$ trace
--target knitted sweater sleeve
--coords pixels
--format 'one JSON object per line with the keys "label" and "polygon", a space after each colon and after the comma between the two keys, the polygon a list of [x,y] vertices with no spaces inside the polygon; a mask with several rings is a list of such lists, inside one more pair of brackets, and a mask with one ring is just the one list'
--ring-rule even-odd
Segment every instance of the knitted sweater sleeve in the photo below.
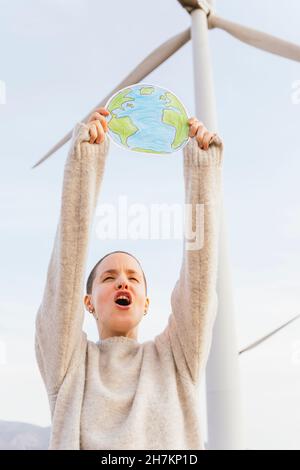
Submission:
{"label": "knitted sweater sleeve", "polygon": [[42,301],[37,313],[35,325],[35,348],[38,365],[48,393],[53,394],[57,393],[65,377],[71,362],[80,353],[85,337],[82,328],[84,318],[83,297],[83,289],[90,228],[104,171],[105,162],[109,147],[109,141],[106,135],[104,142],[100,144],[90,144],[88,126],[84,123],[78,123],[74,129],[70,148],[64,170],[60,215],[47,273],[46,282]]}
{"label": "knitted sweater sleeve", "polygon": [[189,377],[194,383],[198,382],[201,370],[205,367],[212,339],[212,332],[217,310],[217,295],[216,291],[218,239],[220,214],[221,196],[223,149],[223,141],[217,135],[207,150],[200,149],[196,138],[191,138],[183,151],[184,180],[185,186],[185,214],[183,255],[179,278],[171,294],[171,306],[172,310],[166,330],[167,335],[170,341],[177,368],[181,374]]}

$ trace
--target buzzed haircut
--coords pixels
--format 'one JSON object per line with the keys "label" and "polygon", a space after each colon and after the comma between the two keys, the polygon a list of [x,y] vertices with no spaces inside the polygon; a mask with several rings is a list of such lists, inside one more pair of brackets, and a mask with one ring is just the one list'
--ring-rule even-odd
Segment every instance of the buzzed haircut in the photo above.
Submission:
{"label": "buzzed haircut", "polygon": [[147,297],[147,283],[145,275],[141,265],[139,261],[135,256],[128,252],[124,251],[116,250],[105,255],[98,261],[91,271],[88,277],[86,285],[86,292],[89,296],[91,294],[92,290],[93,281],[94,281],[96,275],[97,269],[101,262],[108,256],[112,254],[119,253],[123,253],[133,257],[138,263],[142,271],[145,287],[146,295]]}

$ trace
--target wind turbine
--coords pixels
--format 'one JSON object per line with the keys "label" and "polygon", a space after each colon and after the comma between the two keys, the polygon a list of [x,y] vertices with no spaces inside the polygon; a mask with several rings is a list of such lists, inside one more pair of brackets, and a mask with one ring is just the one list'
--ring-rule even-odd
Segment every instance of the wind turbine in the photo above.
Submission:
{"label": "wind turbine", "polygon": [[[291,60],[300,62],[300,46],[265,33],[227,20],[216,15],[214,0],[178,0],[182,7],[191,15],[191,27],[166,41],[151,53],[81,120],[86,121],[91,112],[106,103],[110,96],[120,89],[142,80],[191,39],[193,48],[195,100],[196,113],[210,130],[217,132],[217,110],[214,92],[210,50],[208,42],[208,30],[215,28],[221,29],[249,45]],[[218,290],[218,311],[206,373],[206,394],[208,425],[208,449],[246,449],[243,423],[242,402],[240,390],[239,375],[238,350],[234,314],[233,296],[227,246],[225,212],[223,207],[221,217],[219,243]],[[70,140],[72,133],[71,129],[46,155],[35,164],[33,168],[39,165]]]}
{"label": "wind turbine", "polygon": [[[206,29],[210,29],[217,28],[222,29],[238,39],[252,46],[288,59],[300,62],[300,46],[290,42],[251,28],[243,26],[237,23],[231,22],[223,18],[216,15],[212,5],[215,0],[178,0],[181,4],[190,14],[192,19],[195,10],[203,10],[207,17]],[[105,97],[81,120],[85,122],[93,111],[100,107],[105,105],[111,95],[123,88],[133,83],[137,83],[142,80],[183,46],[191,39],[191,28],[189,28],[169,39],[158,47],[151,53],[139,64]],[[47,159],[69,141],[72,135],[72,129],[48,151],[40,160],[36,162],[32,168],[36,167]]]}

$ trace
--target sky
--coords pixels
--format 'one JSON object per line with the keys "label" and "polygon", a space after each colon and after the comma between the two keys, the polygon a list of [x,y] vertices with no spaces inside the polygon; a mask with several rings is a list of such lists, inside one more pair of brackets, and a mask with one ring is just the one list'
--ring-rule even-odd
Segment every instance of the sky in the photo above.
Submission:
{"label": "sky", "polygon": [[[0,83],[5,83],[5,102],[0,100],[0,191],[1,230],[0,365],[0,419],[23,421],[45,426],[50,424],[47,396],[36,363],[33,344],[35,315],[41,300],[58,218],[64,163],[68,150],[68,143],[45,163],[32,171],[31,166],[122,81],[125,76],[155,48],[190,25],[190,17],[176,0],[98,2],[94,0],[30,0],[23,2],[0,0]],[[300,312],[300,188],[299,184],[300,162],[299,142],[300,100],[295,99],[295,88],[300,80],[299,64],[249,47],[220,30],[210,30],[209,34],[218,116],[219,132],[225,143],[223,178],[229,255],[233,289],[238,345],[241,349]],[[300,389],[300,321],[293,324],[256,349],[241,355],[239,359],[248,448],[300,448],[300,411],[298,406]],[[148,205],[182,203],[184,195],[181,152],[161,157],[135,154],[112,143],[101,190],[101,203],[117,205],[121,195],[126,196],[129,204],[138,203]],[[151,339],[165,327],[170,311],[170,295],[179,273],[182,254],[181,240],[98,240],[95,218],[86,273],[102,255],[116,249],[131,251],[140,260],[147,277],[150,301],[149,313],[140,325],[140,341]],[[216,0],[216,10],[220,16],[300,44],[300,3],[296,0],[289,0],[283,14],[280,0]],[[170,89],[181,99],[191,116],[195,114],[192,47],[190,42],[143,80]],[[88,316],[83,325],[91,340],[98,340],[94,323]]]}

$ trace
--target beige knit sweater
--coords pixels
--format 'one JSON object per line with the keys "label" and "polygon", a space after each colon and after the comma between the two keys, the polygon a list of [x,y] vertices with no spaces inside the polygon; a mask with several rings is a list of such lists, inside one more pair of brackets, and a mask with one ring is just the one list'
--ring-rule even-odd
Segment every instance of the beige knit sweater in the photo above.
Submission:
{"label": "beige knit sweater", "polygon": [[[102,180],[110,142],[107,136],[102,144],[90,144],[87,125],[79,122],[75,127],[69,153],[65,166],[60,217],[48,270],[43,298],[36,317],[35,349],[38,365],[47,391],[51,413],[52,429],[49,449],[92,449],[96,450],[135,449],[155,450],[164,449],[204,449],[199,419],[199,385],[206,365],[212,338],[212,331],[217,309],[216,283],[217,263],[217,240],[222,176],[223,142],[217,137],[207,151],[200,149],[195,138],[191,138],[183,151],[183,165],[185,184],[185,203],[204,204],[204,227],[203,248],[194,250],[183,248],[182,266],[171,296],[171,312],[164,330],[152,340],[141,343],[136,340],[120,336],[111,337],[96,343],[89,341],[82,329],[84,314],[83,298],[86,262],[91,224]],[[192,213],[194,222],[196,211]]]}

